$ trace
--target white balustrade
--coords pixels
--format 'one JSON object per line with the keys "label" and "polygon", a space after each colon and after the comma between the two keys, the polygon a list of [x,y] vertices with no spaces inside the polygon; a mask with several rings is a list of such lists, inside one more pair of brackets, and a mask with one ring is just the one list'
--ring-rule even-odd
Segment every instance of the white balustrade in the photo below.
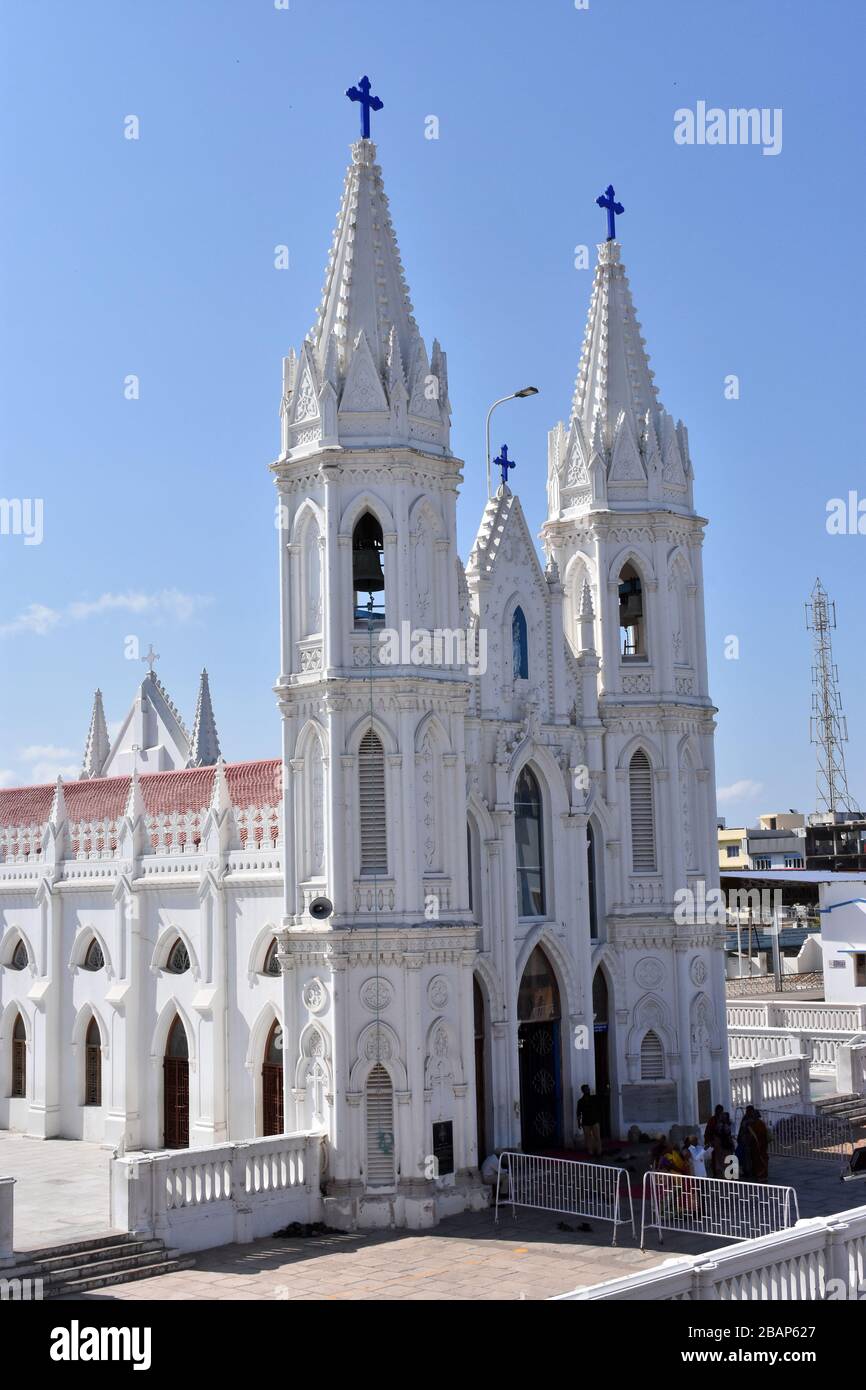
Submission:
{"label": "white balustrade", "polygon": [[817,1301],[827,1299],[862,1299],[866,1291],[866,1205],[833,1215],[799,1221],[793,1228],[700,1255],[665,1261],[664,1265],[623,1278],[573,1290],[554,1301],[638,1300],[643,1301]]}

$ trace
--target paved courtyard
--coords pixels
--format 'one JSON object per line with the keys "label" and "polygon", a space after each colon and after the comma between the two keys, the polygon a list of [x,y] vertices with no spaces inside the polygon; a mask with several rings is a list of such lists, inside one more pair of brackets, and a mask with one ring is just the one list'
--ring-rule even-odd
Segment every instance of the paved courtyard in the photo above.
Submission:
{"label": "paved courtyard", "polygon": [[[699,1254],[720,1244],[715,1239],[666,1233],[661,1248],[656,1233],[648,1235],[648,1250],[642,1253],[627,1228],[620,1228],[617,1247],[611,1247],[611,1228],[605,1223],[519,1209],[515,1220],[505,1207],[496,1226],[492,1210],[450,1218],[429,1232],[382,1231],[353,1234],[333,1233],[307,1239],[275,1237],[198,1253],[193,1268],[95,1291],[84,1298],[103,1300],[358,1300],[362,1299],[433,1300],[536,1300],[650,1267],[679,1254]],[[15,1175],[15,1248],[20,1251],[108,1231],[108,1152],[96,1145],[60,1140],[40,1141],[0,1131],[0,1175]],[[802,1217],[827,1214],[866,1203],[866,1182],[841,1183],[835,1163],[775,1161],[770,1181],[796,1187]],[[640,1202],[634,1200],[639,1232]]]}
{"label": "paved courtyard", "polygon": [[16,1180],[14,1191],[14,1247],[17,1252],[100,1234],[109,1229],[109,1151],[96,1144],[61,1139],[41,1140],[0,1129],[0,1176],[13,1176]]}
{"label": "paved courtyard", "polygon": [[[654,1266],[678,1254],[697,1254],[718,1247],[718,1240],[666,1233],[662,1248],[655,1233],[647,1236],[648,1251],[641,1252],[628,1229],[620,1228],[617,1247],[612,1247],[610,1225],[590,1221],[591,1232],[580,1231],[581,1219],[519,1209],[515,1221],[506,1207],[495,1226],[492,1211],[449,1218],[429,1232],[335,1233],[313,1239],[264,1239],[245,1246],[230,1246],[197,1254],[195,1268],[94,1292],[89,1298],[147,1300],[365,1300],[542,1300],[582,1285],[620,1277]],[[797,1187],[802,1217],[823,1214],[866,1203],[866,1183],[840,1183],[835,1163],[782,1163],[775,1163],[771,1181]],[[634,1203],[639,1234],[640,1203]]]}

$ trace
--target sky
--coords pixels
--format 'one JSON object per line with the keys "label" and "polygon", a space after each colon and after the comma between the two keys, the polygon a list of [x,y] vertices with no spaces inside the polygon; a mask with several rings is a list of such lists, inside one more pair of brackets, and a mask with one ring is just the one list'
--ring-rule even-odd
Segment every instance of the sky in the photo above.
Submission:
{"label": "sky", "polygon": [[[814,808],[815,753],[809,742],[811,644],[803,608],[818,573],[838,608],[835,654],[850,733],[847,755],[851,792],[866,803],[866,655],[862,616],[865,534],[828,534],[830,499],[866,499],[862,442],[864,284],[861,71],[866,9],[858,0],[594,1],[440,0],[182,0],[0,0],[0,496],[42,507],[41,544],[8,519],[0,544],[0,786],[78,774],[95,686],[101,686],[110,726],[121,720],[146,669],[136,657],[155,645],[160,678],[191,725],[200,668],[207,666],[224,756],[231,760],[277,755],[278,593],[271,462],[278,450],[281,359],[312,327],[358,112],[343,93],[366,72],[385,105],[373,128],[417,319],[428,343],[437,336],[448,353],[454,452],[465,461],[458,541],[466,559],[485,502],[483,417],[491,400],[531,383],[540,395],[500,408],[494,434],[519,463],[510,480],[536,533],[545,519],[546,430],[568,415],[593,274],[574,253],[607,234],[595,197],[612,181],[626,210],[617,230],[663,405],[689,427],[698,511],[710,519],[704,556],[711,693],[718,708],[719,812],[734,826],[767,811]],[[699,105],[782,110],[781,147],[676,143],[676,112]],[[289,269],[276,269],[274,247],[289,247]]]}

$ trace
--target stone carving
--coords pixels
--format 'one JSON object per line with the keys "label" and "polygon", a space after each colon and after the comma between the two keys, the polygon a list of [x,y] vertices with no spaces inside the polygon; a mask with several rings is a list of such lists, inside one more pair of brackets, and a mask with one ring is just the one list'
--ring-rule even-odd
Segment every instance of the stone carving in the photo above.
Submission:
{"label": "stone carving", "polygon": [[363,984],[360,991],[360,999],[365,1008],[373,1012],[380,1012],[388,1008],[393,998],[393,988],[387,980],[380,978],[373,977]]}
{"label": "stone carving", "polygon": [[302,992],[302,997],[304,1004],[309,1011],[315,1014],[322,1012],[328,1002],[328,992],[321,979],[315,978],[306,983]]}
{"label": "stone carving", "polygon": [[702,957],[698,956],[692,960],[690,967],[690,977],[693,983],[699,987],[704,984],[708,973],[706,963]]}
{"label": "stone carving", "polygon": [[440,975],[433,978],[428,985],[427,995],[430,1006],[438,1011],[445,1007],[448,1001],[450,992],[447,980]]}
{"label": "stone carving", "polygon": [[640,987],[646,989],[655,989],[665,977],[664,965],[655,957],[644,957],[636,963],[634,970],[634,978]]}

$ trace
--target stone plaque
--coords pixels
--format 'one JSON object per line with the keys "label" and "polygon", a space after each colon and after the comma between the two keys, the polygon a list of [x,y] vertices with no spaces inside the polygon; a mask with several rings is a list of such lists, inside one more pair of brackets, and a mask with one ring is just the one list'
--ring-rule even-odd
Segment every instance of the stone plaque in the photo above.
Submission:
{"label": "stone plaque", "polygon": [[653,1123],[668,1124],[677,1113],[677,1089],[675,1083],[667,1083],[662,1085],[630,1084],[622,1086],[622,1112],[626,1123],[634,1121],[652,1125]]}
{"label": "stone plaque", "polygon": [[441,1121],[433,1124],[433,1155],[437,1161],[437,1176],[443,1176],[454,1173],[453,1131],[453,1121]]}

